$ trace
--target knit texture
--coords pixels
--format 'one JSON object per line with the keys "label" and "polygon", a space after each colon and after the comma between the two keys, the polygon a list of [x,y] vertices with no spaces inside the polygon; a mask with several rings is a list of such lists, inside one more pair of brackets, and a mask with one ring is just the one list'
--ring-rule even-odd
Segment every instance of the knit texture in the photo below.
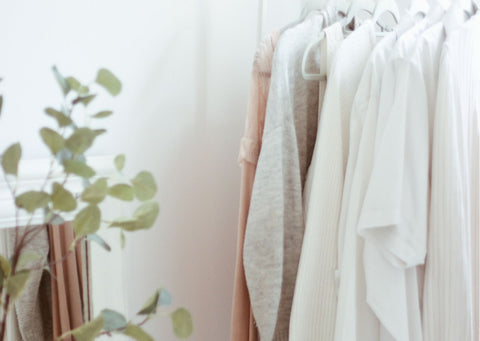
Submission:
{"label": "knit texture", "polygon": [[[261,341],[287,340],[291,307],[304,228],[302,193],[306,173],[311,157],[315,141],[319,99],[318,82],[304,80],[301,73],[301,63],[304,51],[310,39],[321,31],[324,21],[322,14],[312,13],[305,21],[285,31],[280,38],[275,49],[262,144],[253,187],[244,244],[244,261],[245,273],[253,311]],[[318,58],[312,58],[309,63],[309,70],[316,69]]]}
{"label": "knit texture", "polygon": [[253,63],[252,76],[244,135],[241,142],[238,160],[241,167],[241,183],[240,206],[239,212],[237,253],[235,273],[232,319],[231,341],[257,341],[257,332],[253,317],[245,276],[243,262],[243,250],[246,224],[257,163],[260,150],[264,126],[266,106],[269,90],[273,53],[279,35],[278,31],[273,33],[265,37],[257,49]]}

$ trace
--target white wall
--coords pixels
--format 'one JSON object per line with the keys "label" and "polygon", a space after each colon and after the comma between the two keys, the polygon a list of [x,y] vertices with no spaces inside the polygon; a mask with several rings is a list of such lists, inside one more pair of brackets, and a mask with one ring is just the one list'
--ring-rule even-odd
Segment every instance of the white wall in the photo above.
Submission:
{"label": "white wall", "polygon": [[[104,121],[111,130],[92,150],[92,155],[107,155],[127,151],[127,173],[133,175],[140,169],[152,170],[158,182],[158,197],[162,210],[157,225],[152,230],[128,236],[126,254],[126,285],[128,290],[130,311],[135,312],[154,289],[162,285],[169,288],[174,298],[174,305],[184,305],[192,311],[195,325],[193,340],[227,341],[229,333],[238,202],[239,170],[236,164],[237,149],[243,128],[251,63],[256,44],[258,4],[256,0],[101,0],[50,0],[34,1],[0,1],[0,77],[4,79],[0,86],[5,98],[3,114],[0,120],[0,151],[14,141],[22,141],[24,148],[24,156],[30,159],[43,158],[48,154],[38,138],[38,128],[53,122],[42,114],[43,108],[60,104],[60,93],[49,69],[55,63],[63,73],[74,75],[85,81],[92,80],[98,67],[108,67],[124,81],[123,95],[112,101],[106,97],[93,103],[93,109],[113,108],[116,115]],[[270,1],[263,28],[265,32],[282,25],[296,15],[298,4],[286,0]],[[168,320],[157,318],[146,327],[156,339],[174,340]]]}

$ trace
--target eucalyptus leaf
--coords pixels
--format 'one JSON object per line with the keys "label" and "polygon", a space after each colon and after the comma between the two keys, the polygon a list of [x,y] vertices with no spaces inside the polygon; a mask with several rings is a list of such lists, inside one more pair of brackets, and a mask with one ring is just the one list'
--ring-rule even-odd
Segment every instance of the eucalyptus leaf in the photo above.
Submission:
{"label": "eucalyptus leaf", "polygon": [[151,173],[147,171],[143,171],[138,173],[136,177],[131,180],[132,184],[133,184],[136,196],[140,201],[144,201],[149,200],[153,198],[157,190],[157,186],[153,177]]}
{"label": "eucalyptus leaf", "polygon": [[137,314],[140,315],[150,315],[156,313],[159,299],[160,295],[160,291],[156,289],[156,291],[145,303],[141,309]]}
{"label": "eucalyptus leaf", "polygon": [[104,249],[109,252],[111,251],[111,248],[109,244],[102,238],[97,234],[90,234],[87,236],[87,240],[95,242],[99,245]]}
{"label": "eucalyptus leaf", "polygon": [[63,163],[64,169],[66,173],[70,173],[73,174],[78,175],[84,178],[90,178],[95,175],[95,171],[85,163],[78,160],[64,160]]}
{"label": "eucalyptus leaf", "polygon": [[90,94],[92,95],[80,96],[76,98],[72,101],[72,105],[73,103],[74,105],[80,103],[84,105],[86,107],[94,98],[95,100],[96,94]]}
{"label": "eucalyptus leaf", "polygon": [[37,209],[46,208],[50,201],[50,196],[46,192],[40,191],[29,191],[19,195],[15,199],[15,203],[17,207],[27,210],[27,212],[32,213]]}
{"label": "eucalyptus leaf", "polygon": [[145,229],[152,227],[159,213],[159,206],[157,202],[145,202],[134,212],[134,216],[139,223],[138,228]]}
{"label": "eucalyptus leaf", "polygon": [[26,267],[31,267],[33,262],[34,263],[42,259],[43,257],[41,254],[33,250],[26,250],[22,251],[19,257],[17,264],[17,269],[23,269]]}
{"label": "eucalyptus leaf", "polygon": [[56,155],[60,150],[64,148],[65,144],[65,141],[63,137],[55,131],[49,128],[43,128],[40,130],[40,134],[44,142],[50,150],[53,155]]}
{"label": "eucalyptus leaf", "polygon": [[61,75],[56,66],[54,66],[53,65],[52,70],[57,81],[64,95],[68,94],[68,93],[70,90],[68,83],[62,75]]}
{"label": "eucalyptus leaf", "polygon": [[101,135],[105,133],[106,133],[106,129],[94,129],[93,131],[94,137],[100,136]]}
{"label": "eucalyptus leaf", "polygon": [[125,163],[125,156],[124,154],[120,154],[115,157],[114,162],[116,169],[119,172],[123,170]]}
{"label": "eucalyptus leaf", "polygon": [[2,160],[1,161],[3,170],[5,174],[11,174],[16,176],[18,173],[18,166],[22,153],[22,149],[20,143],[15,143],[8,147],[5,151],[2,156]]}
{"label": "eucalyptus leaf", "polygon": [[95,135],[94,131],[86,127],[82,127],[84,128],[79,128],[75,130],[71,136],[67,139],[65,144],[68,149],[75,154],[83,154],[87,149],[91,147],[95,139]]}
{"label": "eucalyptus leaf", "polygon": [[121,249],[124,249],[125,247],[126,241],[125,234],[122,230],[120,233],[120,241]]}
{"label": "eucalyptus leaf", "polygon": [[4,96],[0,95],[0,116],[2,111],[3,105],[3,97]]}
{"label": "eucalyptus leaf", "polygon": [[127,231],[133,231],[138,230],[139,221],[133,218],[118,218],[109,223],[109,227],[117,227]]}
{"label": "eucalyptus leaf", "polygon": [[101,311],[101,315],[103,319],[104,324],[103,325],[103,329],[108,332],[124,329],[127,325],[127,321],[125,317],[121,314],[117,312],[110,309],[105,309]]}
{"label": "eucalyptus leaf", "polygon": [[98,73],[96,79],[96,83],[100,85],[106,89],[110,94],[114,96],[118,95],[121,91],[122,87],[122,85],[119,79],[110,71],[107,69],[103,68],[98,71]]}
{"label": "eucalyptus leaf", "polygon": [[124,331],[123,330],[123,334],[132,338],[137,341],[153,341],[155,340],[140,327],[140,326],[132,324],[128,324]]}
{"label": "eucalyptus leaf", "polygon": [[97,204],[103,201],[106,196],[108,187],[106,178],[101,178],[96,180],[93,184],[87,187],[83,192],[81,196],[81,200],[93,204]]}
{"label": "eucalyptus leaf", "polygon": [[29,278],[30,272],[26,270],[22,270],[7,278],[6,285],[6,290],[10,297],[14,300],[19,297],[19,296],[22,292]]}
{"label": "eucalyptus leaf", "polygon": [[3,282],[3,280],[10,276],[11,272],[11,266],[10,262],[6,258],[1,255],[0,256],[0,266],[1,274],[0,272],[1,278],[1,282]]}
{"label": "eucalyptus leaf", "polygon": [[75,217],[72,223],[72,226],[75,232],[76,237],[78,238],[86,235],[95,233],[100,228],[101,220],[101,212],[98,206],[93,205],[89,205],[80,211]]}
{"label": "eucalyptus leaf", "polygon": [[48,116],[55,118],[59,126],[59,127],[63,127],[70,126],[73,122],[71,118],[66,115],[62,112],[52,108],[47,108],[46,107],[45,112]]}
{"label": "eucalyptus leaf", "polygon": [[71,76],[70,76],[66,78],[66,80],[72,90],[76,91],[79,94],[83,95],[88,93],[89,91],[88,87],[83,85],[75,78]]}
{"label": "eucalyptus leaf", "polygon": [[188,338],[193,332],[193,323],[191,315],[189,311],[184,308],[180,308],[173,312],[170,316],[172,321],[173,326],[173,330],[175,334],[178,338]]}
{"label": "eucalyptus leaf", "polygon": [[134,198],[134,192],[133,188],[129,185],[125,184],[116,184],[108,189],[108,195],[124,201],[132,201]]}
{"label": "eucalyptus leaf", "polygon": [[112,116],[113,111],[101,111],[92,116],[93,118],[97,118],[97,119],[109,117],[111,114]]}
{"label": "eucalyptus leaf", "polygon": [[67,336],[72,335],[75,337],[75,341],[94,341],[101,332],[103,328],[104,322],[101,315],[95,319],[86,323],[78,328],[74,329],[74,330],[66,333],[59,337],[57,341],[62,340]]}
{"label": "eucalyptus leaf", "polygon": [[68,160],[73,159],[74,156],[72,152],[66,148],[62,148],[57,154],[56,157],[57,161],[61,164],[63,164],[65,160]]}
{"label": "eucalyptus leaf", "polygon": [[51,198],[53,205],[53,209],[65,212],[70,212],[76,209],[77,205],[77,201],[71,192],[67,190],[59,183],[55,182],[52,186],[52,191]]}
{"label": "eucalyptus leaf", "polygon": [[172,302],[172,297],[170,293],[167,289],[163,288],[160,289],[160,294],[158,302],[159,307],[160,306],[167,306],[171,304]]}
{"label": "eucalyptus leaf", "polygon": [[65,223],[64,219],[59,215],[55,213],[48,207],[47,207],[43,210],[45,211],[44,214],[45,214],[44,219],[44,223],[49,224],[57,225],[61,225]]}

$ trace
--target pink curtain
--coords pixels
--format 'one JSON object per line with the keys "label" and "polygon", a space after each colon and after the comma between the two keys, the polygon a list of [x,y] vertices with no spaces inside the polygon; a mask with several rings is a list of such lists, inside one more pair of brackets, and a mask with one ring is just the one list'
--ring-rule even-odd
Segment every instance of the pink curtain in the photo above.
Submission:
{"label": "pink curtain", "polygon": [[[71,252],[66,256],[74,239],[74,233],[70,223],[66,223],[59,226],[51,225],[49,230],[51,273],[52,318],[53,322],[53,337],[56,339],[63,334],[82,325],[90,316],[89,302],[88,267],[88,246],[86,242],[79,243],[75,248],[75,252]],[[74,341],[73,337],[69,336],[62,339],[65,341]]]}

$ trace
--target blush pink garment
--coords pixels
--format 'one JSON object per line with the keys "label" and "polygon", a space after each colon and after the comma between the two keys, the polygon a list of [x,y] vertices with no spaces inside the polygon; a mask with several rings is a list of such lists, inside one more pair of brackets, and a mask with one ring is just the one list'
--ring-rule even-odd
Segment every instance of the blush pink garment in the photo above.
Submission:
{"label": "blush pink garment", "polygon": [[250,91],[244,136],[241,143],[238,161],[241,166],[241,186],[239,216],[237,252],[234,287],[231,341],[257,341],[258,337],[251,308],[250,300],[246,283],[243,262],[243,251],[245,232],[252,190],[258,158],[261,146],[267,101],[269,89],[273,55],[274,49],[280,33],[276,31],[266,37],[261,43],[257,49],[253,65]]}

